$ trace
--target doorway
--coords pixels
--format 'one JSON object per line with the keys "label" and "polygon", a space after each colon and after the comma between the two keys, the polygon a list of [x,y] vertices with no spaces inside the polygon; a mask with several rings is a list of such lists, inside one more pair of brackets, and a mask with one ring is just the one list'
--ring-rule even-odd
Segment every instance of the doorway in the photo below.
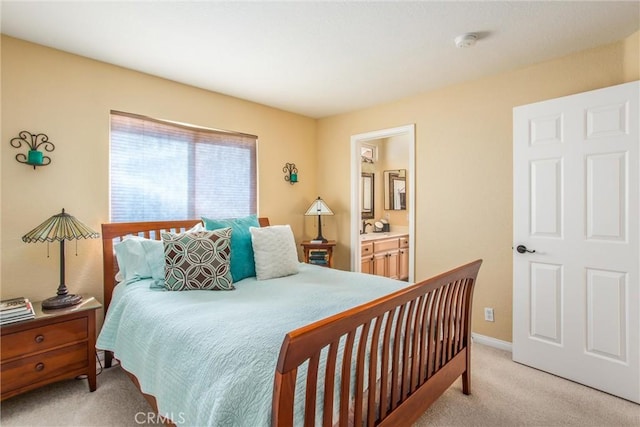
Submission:
{"label": "doorway", "polygon": [[[362,152],[363,148],[367,149],[378,144],[384,144],[391,140],[400,138],[406,142],[406,185],[406,217],[409,240],[409,282],[413,282],[415,277],[415,164],[415,124],[385,129],[358,134],[351,137],[351,221],[350,225],[351,235],[351,271],[361,272],[361,245],[360,232],[362,228],[363,188],[361,181],[363,171]],[[373,211],[373,219],[384,218],[386,210],[383,208]],[[381,191],[377,192],[382,204],[383,196],[383,186],[379,186]],[[393,231],[393,221],[390,227]],[[382,172],[379,177],[382,181]]]}

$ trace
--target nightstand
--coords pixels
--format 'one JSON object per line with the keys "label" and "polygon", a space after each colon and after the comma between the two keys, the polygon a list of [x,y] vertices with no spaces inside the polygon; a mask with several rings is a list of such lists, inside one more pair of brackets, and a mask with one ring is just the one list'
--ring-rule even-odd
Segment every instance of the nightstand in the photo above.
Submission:
{"label": "nightstand", "polygon": [[313,243],[310,241],[303,241],[301,244],[304,254],[304,262],[306,263],[323,266],[331,268],[333,267],[333,250],[336,244],[336,240],[330,240],[325,243]]}
{"label": "nightstand", "polygon": [[83,301],[75,306],[54,310],[43,310],[40,302],[32,303],[36,314],[34,319],[1,326],[0,375],[1,401],[8,398],[53,382],[86,374],[90,391],[95,391],[97,386],[96,357],[95,343],[96,339],[96,312],[103,306],[94,298],[83,294]]}

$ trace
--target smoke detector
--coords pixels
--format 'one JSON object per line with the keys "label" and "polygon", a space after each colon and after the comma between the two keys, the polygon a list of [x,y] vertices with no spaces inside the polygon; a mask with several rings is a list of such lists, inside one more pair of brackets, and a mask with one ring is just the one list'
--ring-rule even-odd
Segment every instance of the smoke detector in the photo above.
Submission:
{"label": "smoke detector", "polygon": [[468,48],[474,46],[478,38],[477,34],[471,33],[467,33],[457,36],[454,40],[455,44],[457,48]]}

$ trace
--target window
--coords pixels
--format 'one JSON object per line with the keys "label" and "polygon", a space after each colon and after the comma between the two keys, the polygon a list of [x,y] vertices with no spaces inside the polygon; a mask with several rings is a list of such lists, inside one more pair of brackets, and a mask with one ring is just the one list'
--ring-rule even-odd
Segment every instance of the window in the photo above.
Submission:
{"label": "window", "polygon": [[203,216],[214,218],[240,217],[256,213],[256,154],[257,136],[213,130],[173,123],[130,114],[111,111],[111,162],[110,166],[111,186],[111,222],[194,219]]}

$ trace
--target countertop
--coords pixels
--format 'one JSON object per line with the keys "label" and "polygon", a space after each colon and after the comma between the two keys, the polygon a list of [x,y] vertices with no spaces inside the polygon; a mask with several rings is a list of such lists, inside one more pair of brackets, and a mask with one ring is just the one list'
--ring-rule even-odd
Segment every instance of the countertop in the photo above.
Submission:
{"label": "countertop", "polygon": [[360,234],[360,242],[371,241],[381,239],[399,237],[408,235],[408,232],[370,232],[372,233]]}

